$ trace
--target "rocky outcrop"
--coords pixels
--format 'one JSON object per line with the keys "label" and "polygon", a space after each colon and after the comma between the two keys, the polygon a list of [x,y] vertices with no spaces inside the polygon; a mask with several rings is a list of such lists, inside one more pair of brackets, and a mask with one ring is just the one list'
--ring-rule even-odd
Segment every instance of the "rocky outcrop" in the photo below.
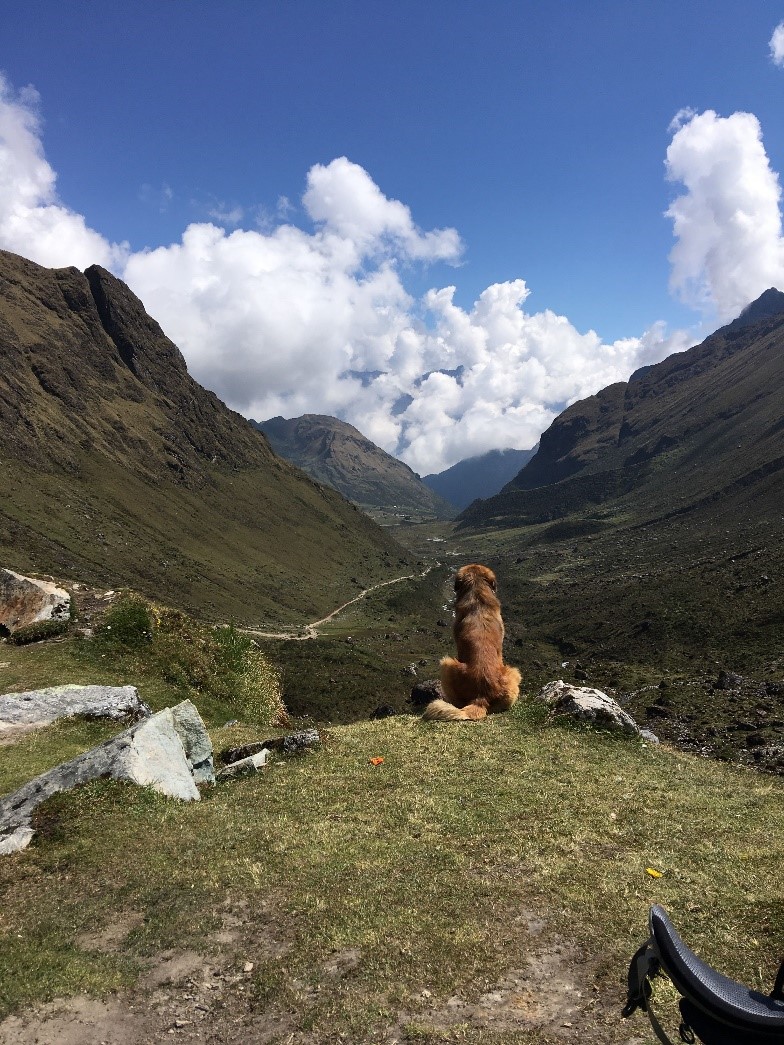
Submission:
{"label": "rocky outcrop", "polygon": [[22,732],[48,724],[60,718],[82,716],[99,718],[120,719],[131,717],[138,719],[150,716],[150,709],[139,697],[136,688],[132,686],[112,687],[108,686],[68,684],[44,689],[0,695],[0,738],[7,734]]}
{"label": "rocky outcrop", "polygon": [[640,736],[640,730],[633,718],[625,712],[615,700],[600,690],[589,687],[577,687],[560,680],[547,683],[539,693],[539,698],[548,704],[555,715],[569,716],[579,722],[591,725],[600,729],[619,731]]}
{"label": "rocky outcrop", "polygon": [[167,708],[133,725],[115,737],[35,778],[13,793],[0,799],[0,853],[16,851],[28,844],[32,837],[30,818],[36,807],[54,794],[100,777],[106,777],[151,787],[165,796],[188,801],[200,799],[196,782],[214,782],[211,742],[196,708],[190,701],[185,701],[173,708]]}
{"label": "rocky outcrop", "polygon": [[12,634],[21,628],[44,621],[67,622],[70,616],[71,599],[69,593],[50,582],[26,577],[7,569],[0,569],[0,624]]}

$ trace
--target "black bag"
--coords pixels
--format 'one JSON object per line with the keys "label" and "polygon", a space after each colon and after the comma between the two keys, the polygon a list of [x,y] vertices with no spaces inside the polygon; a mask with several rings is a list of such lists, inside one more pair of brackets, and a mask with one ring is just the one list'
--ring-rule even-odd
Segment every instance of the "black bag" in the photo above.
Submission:
{"label": "black bag", "polygon": [[628,1018],[638,1007],[647,1012],[654,1031],[661,1042],[673,1045],[650,1008],[651,978],[660,973],[666,974],[682,996],[679,1006],[683,1018],[679,1030],[681,1041],[691,1043],[698,1041],[708,1045],[784,1045],[784,961],[779,971],[773,991],[766,996],[724,976],[703,961],[684,944],[661,906],[651,907],[649,918],[650,937],[632,957],[628,977],[628,996],[622,1015]]}

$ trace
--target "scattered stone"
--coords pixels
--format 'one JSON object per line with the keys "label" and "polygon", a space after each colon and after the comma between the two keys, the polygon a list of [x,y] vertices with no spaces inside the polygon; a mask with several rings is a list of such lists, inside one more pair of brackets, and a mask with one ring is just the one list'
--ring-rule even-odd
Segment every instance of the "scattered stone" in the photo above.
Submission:
{"label": "scattered stone", "polygon": [[28,846],[34,834],[33,829],[27,826],[20,826],[16,830],[4,835],[0,835],[0,855],[8,855],[22,850]]}
{"label": "scattered stone", "polygon": [[67,622],[70,617],[71,599],[69,593],[50,582],[26,577],[7,569],[0,569],[0,624],[12,634],[21,628],[46,621]]}
{"label": "scattered stone", "polygon": [[[99,777],[106,777],[150,786],[161,794],[184,800],[198,800],[200,796],[195,784],[185,749],[178,730],[173,709],[167,708],[126,729],[115,737],[35,778],[14,792],[0,799],[0,847],[8,844],[8,836],[19,836],[18,828],[29,828],[31,815],[35,808],[52,795]],[[180,721],[185,717],[189,720],[191,732],[195,730],[195,719],[202,720],[189,700],[190,708],[183,709],[178,704]],[[208,745],[209,739],[202,722],[201,727]],[[26,845],[32,837],[32,831],[26,839]]]}
{"label": "scattered stone", "polygon": [[642,739],[649,743],[656,744],[656,745],[660,744],[660,740],[658,736],[650,730],[646,729],[640,729],[640,735]]}
{"label": "scattered stone", "polygon": [[286,755],[298,753],[318,745],[322,739],[317,729],[309,729],[284,736],[222,750],[218,755],[218,761],[223,765],[229,765],[253,755],[265,749],[272,751],[278,751]]}
{"label": "scattered stone", "polygon": [[595,688],[573,686],[560,680],[547,683],[539,693],[539,698],[547,703],[555,715],[569,715],[578,721],[592,725],[598,728],[615,730],[639,735],[640,731],[635,721],[613,699],[603,692]]}
{"label": "scattered stone", "polygon": [[50,723],[58,719],[80,715],[90,717],[116,719],[131,717],[138,719],[148,717],[151,713],[149,706],[140,700],[135,686],[114,687],[94,685],[85,686],[69,684],[45,689],[0,695],[0,735],[7,730],[19,731],[36,728]]}
{"label": "scattered stone", "polygon": [[284,755],[299,753],[320,744],[321,738],[317,729],[308,729],[266,742],[264,746],[268,746],[273,750],[280,750]]}
{"label": "scattered stone", "polygon": [[242,776],[254,774],[268,762],[270,754],[269,749],[264,748],[258,752],[227,765],[220,769],[216,775],[217,781],[236,778]]}
{"label": "scattered stone", "polygon": [[743,682],[743,678],[741,675],[727,671],[722,669],[719,674],[714,687],[721,690],[730,690],[739,688]]}
{"label": "scattered stone", "polygon": [[439,680],[428,680],[419,683],[413,687],[409,698],[409,702],[416,707],[423,707],[437,699],[445,699],[445,695]]}

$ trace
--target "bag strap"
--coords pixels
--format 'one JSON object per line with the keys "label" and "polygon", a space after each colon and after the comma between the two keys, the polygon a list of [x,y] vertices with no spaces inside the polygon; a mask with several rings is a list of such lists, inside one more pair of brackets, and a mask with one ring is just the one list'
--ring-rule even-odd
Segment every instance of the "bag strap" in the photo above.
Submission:
{"label": "bag strap", "polygon": [[770,999],[784,1001],[784,960],[782,960],[774,985],[773,989],[770,994]]}
{"label": "bag strap", "polygon": [[646,1012],[656,1037],[664,1045],[674,1045],[661,1026],[652,1009],[651,1003],[652,989],[650,981],[660,970],[659,956],[651,938],[636,951],[631,960],[628,973],[628,987],[627,1000],[622,1012],[623,1018],[628,1018],[638,1007]]}

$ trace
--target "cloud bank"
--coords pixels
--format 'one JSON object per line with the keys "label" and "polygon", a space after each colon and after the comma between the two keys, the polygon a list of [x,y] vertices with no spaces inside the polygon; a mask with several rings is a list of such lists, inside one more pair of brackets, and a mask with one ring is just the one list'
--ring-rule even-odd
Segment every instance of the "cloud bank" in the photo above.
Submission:
{"label": "cloud bank", "polygon": [[[215,205],[214,221],[189,224],[177,243],[137,252],[108,240],[56,197],[56,175],[45,158],[37,94],[30,88],[16,94],[0,79],[0,246],[50,266],[103,264],[124,278],[183,352],[194,377],[243,414],[256,419],[313,412],[338,415],[421,473],[442,470],[460,459],[498,447],[529,448],[563,407],[691,343],[684,331],[668,335],[662,323],[641,334],[606,345],[594,331],[579,332],[567,318],[548,311],[526,312],[529,290],[522,278],[491,285],[467,309],[455,303],[456,286],[436,287],[416,299],[405,286],[411,269],[435,263],[459,264],[464,248],[456,229],[421,229],[404,203],[386,196],[366,170],[344,157],[310,168],[299,211],[283,196],[276,216],[252,228],[235,227],[244,217],[238,208]],[[666,175],[685,188],[669,208],[677,242],[672,254],[672,289],[697,307],[729,318],[769,285],[783,282],[778,179],[769,166],[756,117],[739,112],[728,118],[684,109],[674,120]]]}

